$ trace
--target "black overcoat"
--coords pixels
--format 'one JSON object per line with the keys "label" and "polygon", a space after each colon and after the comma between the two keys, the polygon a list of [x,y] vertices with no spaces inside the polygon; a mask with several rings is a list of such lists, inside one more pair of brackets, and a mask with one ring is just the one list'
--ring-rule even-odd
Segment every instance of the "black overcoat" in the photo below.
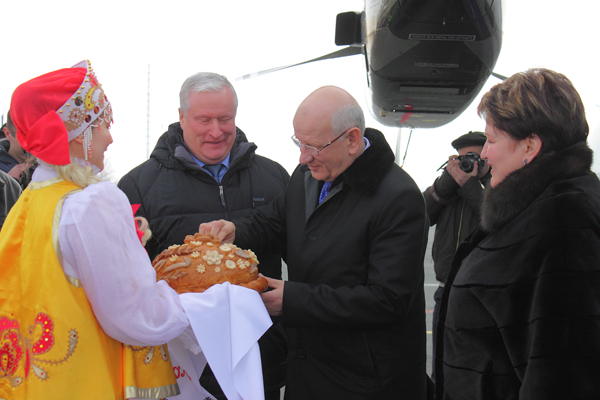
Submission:
{"label": "black overcoat", "polygon": [[283,299],[283,322],[289,337],[288,372],[285,393],[286,399],[381,399],[404,398],[414,400],[426,398],[426,339],[423,282],[423,262],[427,239],[428,223],[422,194],[410,176],[394,163],[394,155],[380,132],[368,128],[365,134],[372,144],[354,163],[335,180],[329,196],[317,206],[321,182],[316,181],[305,166],[299,166],[292,175],[288,189],[270,207],[252,217],[251,222],[237,225],[236,243],[263,251],[275,248],[287,250],[289,281],[285,283]]}

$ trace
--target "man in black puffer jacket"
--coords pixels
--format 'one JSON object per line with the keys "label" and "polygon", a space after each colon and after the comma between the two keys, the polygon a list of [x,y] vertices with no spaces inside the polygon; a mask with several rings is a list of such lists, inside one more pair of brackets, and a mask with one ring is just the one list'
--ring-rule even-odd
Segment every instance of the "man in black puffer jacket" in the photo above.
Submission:
{"label": "man in black puffer jacket", "polygon": [[[153,234],[146,246],[151,259],[171,245],[183,243],[185,236],[197,232],[200,223],[217,219],[236,219],[250,213],[255,209],[267,204],[283,191],[289,179],[288,173],[276,162],[255,154],[256,144],[248,142],[243,131],[236,127],[236,140],[231,151],[230,166],[220,184],[194,161],[184,142],[180,123],[173,123],[159,139],[149,159],[122,177],[118,185],[127,195],[132,204],[141,204],[137,214],[147,219]],[[262,274],[281,277],[281,267],[280,256],[272,255],[273,262],[263,258],[259,261]]]}
{"label": "man in black puffer jacket", "polygon": [[[237,99],[234,88],[225,77],[211,73],[200,73],[190,77],[184,82],[180,94],[180,122],[171,124],[168,129],[159,139],[150,159],[135,168],[123,177],[118,185],[126,194],[132,204],[141,204],[137,214],[147,219],[154,236],[145,245],[151,259],[171,245],[183,243],[186,235],[194,234],[201,223],[219,219],[234,220],[253,213],[268,204],[283,192],[289,180],[289,175],[284,168],[274,161],[255,154],[256,144],[247,141],[245,134],[235,126]],[[279,400],[279,389],[285,382],[285,337],[281,335],[280,326],[275,323],[259,341],[262,356],[266,398]],[[266,276],[281,279],[281,254],[261,255],[259,271]],[[202,386],[219,398],[224,398],[212,376],[205,371],[201,380]]]}

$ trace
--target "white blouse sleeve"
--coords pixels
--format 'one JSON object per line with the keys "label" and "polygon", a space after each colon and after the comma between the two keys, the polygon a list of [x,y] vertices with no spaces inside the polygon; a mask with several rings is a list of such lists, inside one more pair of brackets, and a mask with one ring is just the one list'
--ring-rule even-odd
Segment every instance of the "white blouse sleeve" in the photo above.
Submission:
{"label": "white blouse sleeve", "polygon": [[101,326],[108,335],[121,342],[138,346],[163,344],[179,335],[190,325],[177,293],[163,281],[156,282],[156,275],[145,250],[137,237],[131,207],[124,193],[109,181],[88,186],[82,191],[68,197],[64,203],[59,226],[59,241],[63,256],[63,267],[66,273],[80,279],[88,299]]}

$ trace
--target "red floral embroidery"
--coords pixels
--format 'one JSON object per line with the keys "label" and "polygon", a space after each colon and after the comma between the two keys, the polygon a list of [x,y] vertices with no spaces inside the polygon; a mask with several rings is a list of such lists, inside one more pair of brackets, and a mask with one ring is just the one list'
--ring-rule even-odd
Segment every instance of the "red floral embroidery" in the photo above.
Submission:
{"label": "red floral embroidery", "polygon": [[37,317],[34,324],[42,327],[42,334],[40,338],[35,343],[33,346],[32,351],[34,354],[39,355],[44,354],[49,351],[54,344],[54,338],[53,334],[54,324],[46,314],[40,313]]}
{"label": "red floral embroidery", "polygon": [[[16,375],[20,362],[24,354],[24,373],[26,379],[31,371],[39,378],[43,380],[47,379],[47,373],[39,364],[43,363],[50,364],[59,364],[67,360],[73,353],[77,344],[78,338],[77,332],[72,328],[69,335],[69,344],[66,356],[59,360],[51,360],[40,358],[38,356],[48,353],[55,344],[54,331],[54,323],[46,313],[40,313],[35,318],[34,325],[29,327],[26,337],[21,331],[18,320],[12,320],[5,316],[0,317],[0,379],[7,378],[13,387],[22,383],[23,378]],[[41,333],[38,339],[34,342],[34,335],[36,335],[36,326],[41,327]]]}
{"label": "red floral embroidery", "polygon": [[23,355],[23,349],[19,342],[18,336],[19,326],[18,322],[15,320],[11,320],[4,316],[0,318],[0,377],[3,378],[13,377],[16,372],[20,361]]}

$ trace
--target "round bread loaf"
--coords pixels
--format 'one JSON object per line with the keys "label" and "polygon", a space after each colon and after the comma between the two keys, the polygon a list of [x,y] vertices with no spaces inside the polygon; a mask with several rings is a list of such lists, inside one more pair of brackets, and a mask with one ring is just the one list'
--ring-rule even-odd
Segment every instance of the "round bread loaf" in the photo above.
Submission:
{"label": "round bread loaf", "polygon": [[156,256],[152,263],[157,275],[157,280],[165,280],[177,293],[202,292],[215,284],[226,282],[247,287],[255,290],[260,293],[266,290],[268,286],[267,281],[264,277],[258,277],[258,261],[255,254],[250,250],[243,250],[232,244],[221,244],[220,240],[212,235],[203,235],[196,233],[185,238],[183,245],[173,245]]}

